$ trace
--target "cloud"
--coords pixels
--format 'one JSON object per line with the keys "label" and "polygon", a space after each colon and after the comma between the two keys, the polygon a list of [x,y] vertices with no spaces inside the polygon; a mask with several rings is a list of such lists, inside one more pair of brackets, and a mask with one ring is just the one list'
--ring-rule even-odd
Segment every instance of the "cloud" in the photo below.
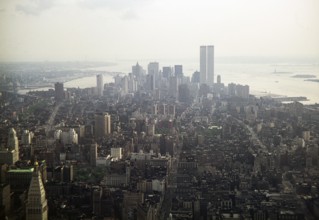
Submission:
{"label": "cloud", "polygon": [[125,12],[121,17],[123,20],[134,20],[139,18],[137,14],[132,10],[129,10]]}
{"label": "cloud", "polygon": [[21,12],[28,15],[32,15],[36,16],[41,14],[44,11],[48,10],[53,7],[54,7],[54,0],[29,0],[25,3],[16,5],[15,10],[19,12]]}
{"label": "cloud", "polygon": [[86,8],[91,9],[108,8],[118,10],[132,8],[140,7],[140,6],[148,3],[152,1],[149,0],[83,0],[79,1],[79,3],[80,6]]}

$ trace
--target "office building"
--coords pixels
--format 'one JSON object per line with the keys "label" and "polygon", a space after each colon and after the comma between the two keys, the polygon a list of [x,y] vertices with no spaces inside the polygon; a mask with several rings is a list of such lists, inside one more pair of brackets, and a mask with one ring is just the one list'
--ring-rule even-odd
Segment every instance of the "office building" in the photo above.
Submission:
{"label": "office building", "polygon": [[26,207],[26,220],[47,220],[48,218],[48,207],[45,190],[43,184],[42,180],[41,175],[38,168],[38,164],[36,161],[34,172],[33,172],[31,181],[28,193],[28,197]]}
{"label": "office building", "polygon": [[180,78],[183,77],[183,66],[181,65],[176,65],[175,64],[174,69],[175,76]]}
{"label": "office building", "polygon": [[221,84],[221,76],[219,75],[217,75],[217,83],[220,84]]}
{"label": "office building", "polygon": [[141,67],[137,61],[137,64],[134,66],[132,66],[132,74],[138,78],[139,78],[145,74],[144,72],[145,72],[142,66]]}
{"label": "office building", "polygon": [[122,148],[118,147],[116,148],[111,148],[111,157],[119,159],[122,159]]}
{"label": "office building", "polygon": [[200,49],[200,83],[203,84],[208,84],[206,85],[212,86],[214,82],[214,46],[210,45],[208,46],[201,46]]}
{"label": "office building", "polygon": [[65,97],[64,96],[64,87],[63,83],[58,82],[56,83],[55,84],[55,101],[59,102],[63,101]]}
{"label": "office building", "polygon": [[193,83],[200,83],[200,72],[196,71],[195,71],[192,76],[191,81]]}
{"label": "office building", "polygon": [[170,67],[163,67],[162,70],[163,68],[162,74],[163,78],[169,78],[172,74],[172,68]]}
{"label": "office building", "polygon": [[98,96],[102,96],[103,94],[103,90],[104,90],[103,86],[104,86],[103,80],[103,76],[104,75],[100,74],[96,76],[97,82],[97,94]]}
{"label": "office building", "polygon": [[154,89],[158,88],[159,78],[159,63],[157,62],[152,62],[148,64],[148,75],[149,75],[151,80],[150,81],[151,85],[150,86],[151,90],[156,90]]}
{"label": "office building", "polygon": [[96,113],[95,116],[95,138],[100,138],[104,137],[109,134],[111,133],[111,117],[108,113],[104,112],[105,113]]}
{"label": "office building", "polygon": [[33,136],[34,136],[33,132],[31,132],[28,130],[24,130],[22,135],[21,138],[21,143],[24,145],[30,145],[32,141]]}
{"label": "office building", "polygon": [[169,95],[170,97],[177,98],[178,94],[178,88],[180,83],[178,82],[180,82],[179,78],[175,76],[171,76],[169,79]]}
{"label": "office building", "polygon": [[0,163],[11,165],[15,164],[19,159],[19,145],[18,140],[15,129],[13,128],[12,128],[9,130],[7,142],[7,147],[5,148],[0,149]]}
{"label": "office building", "polygon": [[96,166],[97,156],[98,158],[97,147],[98,147],[97,143],[94,143],[90,145],[90,165],[94,167]]}

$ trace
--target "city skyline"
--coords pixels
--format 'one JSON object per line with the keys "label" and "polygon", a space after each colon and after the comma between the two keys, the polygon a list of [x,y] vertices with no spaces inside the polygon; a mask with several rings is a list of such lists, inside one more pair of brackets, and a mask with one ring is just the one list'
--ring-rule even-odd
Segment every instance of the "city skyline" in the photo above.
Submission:
{"label": "city skyline", "polygon": [[212,44],[218,45],[216,53],[220,56],[311,56],[318,57],[319,46],[318,13],[318,2],[313,0],[299,1],[256,1],[246,0],[242,2],[232,1],[203,1],[199,2],[191,1],[184,2],[178,1],[171,2],[154,0],[150,1],[141,0],[135,1],[106,1],[98,0],[90,1],[84,0],[80,1],[74,0],[65,2],[61,0],[54,1],[50,0],[40,1],[27,0],[19,1],[15,0],[11,1],[5,0],[0,3],[0,25],[2,34],[0,38],[0,61],[116,61],[120,59],[132,59],[136,60],[149,59],[157,60],[178,58],[183,59],[196,59],[198,52],[198,45]]}

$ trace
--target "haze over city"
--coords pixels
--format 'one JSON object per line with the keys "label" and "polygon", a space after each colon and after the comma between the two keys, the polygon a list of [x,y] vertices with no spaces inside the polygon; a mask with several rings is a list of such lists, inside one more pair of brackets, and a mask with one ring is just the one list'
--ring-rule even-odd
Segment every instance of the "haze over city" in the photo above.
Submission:
{"label": "haze over city", "polygon": [[69,219],[177,220],[319,220],[319,1],[315,0],[136,0],[0,0],[0,219],[53,220]]}
{"label": "haze over city", "polygon": [[1,0],[0,5],[0,61],[107,61],[153,59],[153,60],[170,59],[179,60],[183,59],[198,60],[198,45],[214,44],[217,57],[226,56],[293,57],[318,57],[319,52],[319,2],[315,0],[273,0],[265,1],[245,0],[239,1],[235,0],[217,1],[203,0],[197,1],[193,0],[187,1],[179,0],[173,1],[161,0],[28,0]]}

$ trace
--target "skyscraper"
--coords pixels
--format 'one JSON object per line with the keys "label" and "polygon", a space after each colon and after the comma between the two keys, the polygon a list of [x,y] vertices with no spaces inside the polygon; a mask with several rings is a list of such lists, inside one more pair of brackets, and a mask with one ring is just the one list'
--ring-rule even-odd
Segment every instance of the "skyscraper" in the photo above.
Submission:
{"label": "skyscraper", "polygon": [[97,143],[92,143],[90,146],[90,162],[91,166],[96,166],[96,160],[98,155],[97,152]]}
{"label": "skyscraper", "polygon": [[103,88],[104,90],[103,85],[104,85],[103,80],[103,76],[104,75],[100,74],[96,76],[97,78],[97,94],[98,96],[102,96],[103,94]]}
{"label": "skyscraper", "polygon": [[151,80],[151,87],[150,85],[151,90],[156,90],[154,89],[158,88],[159,75],[159,63],[157,62],[152,62],[148,64],[148,75],[150,76]]}
{"label": "skyscraper", "polygon": [[144,71],[142,67],[142,66],[139,65],[137,61],[137,64],[134,66],[132,66],[132,74],[138,78],[140,78],[143,74],[144,76]]}
{"label": "skyscraper", "polygon": [[14,128],[12,128],[9,130],[7,144],[7,148],[10,150],[16,150],[17,152],[19,151],[18,147],[19,145],[17,136],[16,132]]}
{"label": "skyscraper", "polygon": [[161,68],[163,69],[162,74],[163,78],[169,78],[172,74],[172,68],[168,66]]}
{"label": "skyscraper", "polygon": [[19,159],[19,145],[18,140],[15,129],[13,128],[11,128],[8,134],[7,145],[5,149],[0,149],[0,164],[3,163],[11,165],[15,164]]}
{"label": "skyscraper", "polygon": [[104,112],[105,113],[96,113],[95,116],[95,137],[98,138],[104,137],[106,135],[111,133],[111,117],[108,113]]}
{"label": "skyscraper", "polygon": [[61,83],[57,82],[56,84],[55,82],[55,101],[59,102],[64,100],[64,87],[63,83]]}
{"label": "skyscraper", "polygon": [[29,220],[47,220],[48,218],[48,208],[46,196],[45,191],[42,180],[41,175],[38,168],[38,164],[36,161],[35,165],[35,169],[33,175],[32,173],[32,177],[28,193],[28,197],[26,207],[26,219]]}
{"label": "skyscraper", "polygon": [[175,64],[174,69],[175,76],[180,78],[183,77],[183,66],[181,65],[176,65]]}
{"label": "skyscraper", "polygon": [[209,85],[212,86],[214,82],[214,46],[210,45],[208,46],[200,46],[200,83],[203,84],[205,84],[204,83]]}

